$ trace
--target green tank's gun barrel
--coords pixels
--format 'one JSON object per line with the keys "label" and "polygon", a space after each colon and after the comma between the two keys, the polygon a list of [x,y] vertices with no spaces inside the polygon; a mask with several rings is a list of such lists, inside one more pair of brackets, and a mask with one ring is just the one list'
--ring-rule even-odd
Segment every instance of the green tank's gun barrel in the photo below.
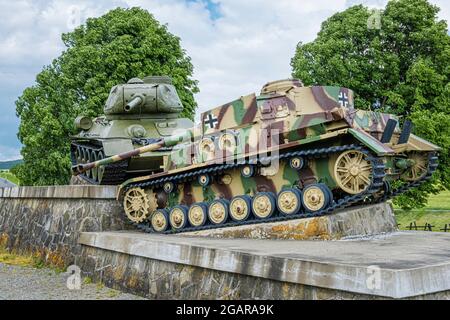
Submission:
{"label": "green tank's gun barrel", "polygon": [[78,164],[71,167],[72,174],[76,176],[94,168],[123,160],[142,154],[148,152],[160,149],[160,148],[173,146],[185,141],[191,141],[192,137],[192,130],[187,130],[181,134],[168,137],[164,138],[159,141],[136,149],[116,155],[93,162],[82,164]]}
{"label": "green tank's gun barrel", "polygon": [[128,112],[138,107],[142,104],[144,100],[142,96],[138,95],[137,95],[130,101],[125,105],[124,109],[127,113]]}

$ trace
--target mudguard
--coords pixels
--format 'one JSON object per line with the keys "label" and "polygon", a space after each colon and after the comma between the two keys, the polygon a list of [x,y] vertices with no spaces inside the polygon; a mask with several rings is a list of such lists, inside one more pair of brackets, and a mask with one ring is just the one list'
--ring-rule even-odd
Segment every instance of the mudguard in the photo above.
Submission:
{"label": "mudguard", "polygon": [[350,128],[348,131],[350,134],[374,152],[379,156],[389,155],[390,154],[394,154],[395,152],[394,150],[387,145],[382,143],[378,140],[373,137],[369,134],[362,130],[358,128],[354,129],[355,128]]}

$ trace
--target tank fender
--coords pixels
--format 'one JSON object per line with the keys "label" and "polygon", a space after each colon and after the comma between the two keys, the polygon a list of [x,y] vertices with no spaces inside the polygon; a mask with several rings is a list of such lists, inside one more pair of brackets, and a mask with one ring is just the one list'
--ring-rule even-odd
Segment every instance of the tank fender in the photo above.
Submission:
{"label": "tank fender", "polygon": [[381,143],[380,141],[373,137],[371,135],[360,129],[356,129],[350,128],[348,131],[350,134],[366,146],[374,152],[379,156],[381,156],[390,154],[394,154],[395,152],[394,150],[385,144]]}
{"label": "tank fender", "polygon": [[417,136],[413,134],[411,134],[407,143],[406,144],[406,150],[409,151],[440,151],[442,148],[436,145]]}

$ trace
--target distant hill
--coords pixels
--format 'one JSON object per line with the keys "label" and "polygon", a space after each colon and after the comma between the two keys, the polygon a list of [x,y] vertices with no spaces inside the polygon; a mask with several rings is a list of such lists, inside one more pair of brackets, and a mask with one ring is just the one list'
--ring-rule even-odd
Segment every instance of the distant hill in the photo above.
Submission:
{"label": "distant hill", "polygon": [[17,159],[19,160],[4,161],[0,161],[0,170],[8,170],[12,168],[14,166],[20,163],[22,163],[23,160],[21,159]]}

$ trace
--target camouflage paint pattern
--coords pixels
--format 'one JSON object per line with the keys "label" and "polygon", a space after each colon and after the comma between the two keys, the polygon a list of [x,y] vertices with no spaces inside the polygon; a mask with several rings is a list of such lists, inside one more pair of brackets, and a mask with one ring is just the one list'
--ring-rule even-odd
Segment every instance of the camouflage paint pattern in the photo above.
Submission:
{"label": "camouflage paint pattern", "polygon": [[[259,96],[253,94],[247,95],[201,114],[201,123],[173,139],[167,137],[156,143],[91,164],[75,168],[78,171],[131,157],[136,157],[157,152],[158,148],[174,146],[169,154],[159,154],[164,160],[164,166],[159,171],[126,181],[120,188],[132,183],[204,168],[217,164],[232,163],[244,159],[249,159],[297,150],[321,148],[353,143],[364,145],[375,154],[383,158],[387,168],[386,180],[398,179],[402,173],[396,165],[398,159],[407,158],[410,151],[439,151],[438,147],[414,135],[410,136],[408,143],[400,145],[397,142],[401,132],[397,119],[394,115],[354,109],[354,93],[350,89],[333,86],[320,86],[304,87],[300,80],[291,79],[266,83]],[[163,207],[179,204],[189,205],[196,202],[208,202],[220,198],[230,199],[234,196],[246,194],[253,196],[256,192],[267,191],[276,193],[287,187],[297,186],[302,187],[313,182],[324,183],[332,190],[339,192],[334,171],[334,167],[338,154],[325,158],[309,159],[306,167],[300,170],[291,169],[285,162],[273,163],[250,178],[244,178],[238,169],[230,170],[214,177],[212,184],[207,187],[202,187],[196,182],[180,184],[168,197],[162,189],[154,190],[154,196]],[[397,125],[389,142],[381,144],[380,140],[389,119],[397,120]]]}

